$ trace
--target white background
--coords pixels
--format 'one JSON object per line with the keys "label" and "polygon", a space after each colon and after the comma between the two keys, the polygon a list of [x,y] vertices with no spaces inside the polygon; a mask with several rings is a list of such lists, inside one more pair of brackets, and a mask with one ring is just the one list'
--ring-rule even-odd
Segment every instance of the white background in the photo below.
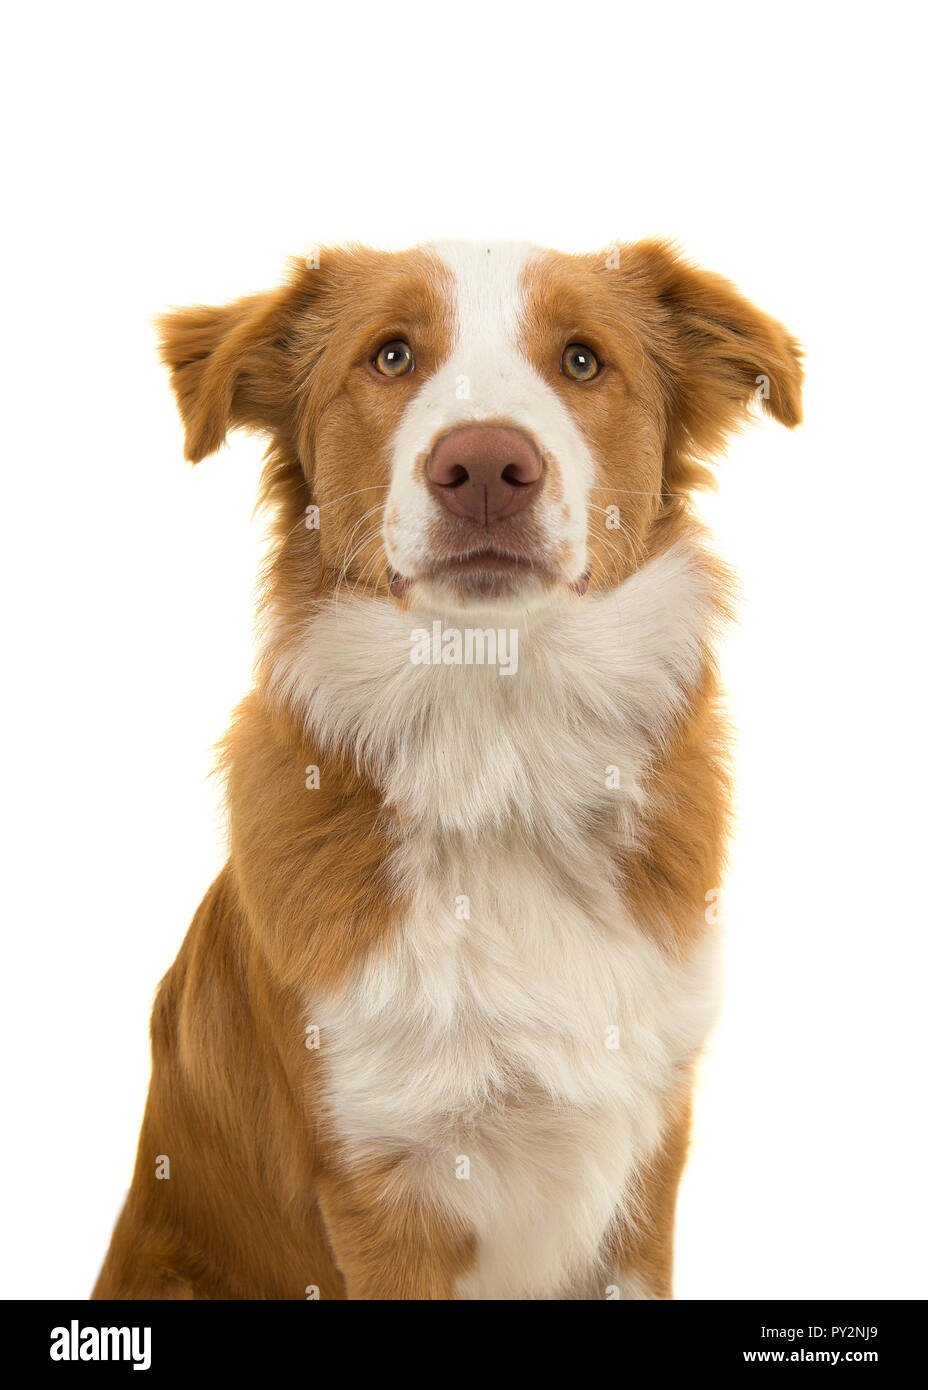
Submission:
{"label": "white background", "polygon": [[250,679],[251,605],[262,534],[250,518],[262,446],[243,436],[194,471],[183,463],[180,424],[154,349],[150,318],[167,305],[226,299],[274,283],[286,254],[345,238],[396,248],[440,235],[517,236],[576,251],[653,233],[675,236],[694,259],[729,276],[802,339],[809,357],[805,426],[793,435],[769,423],[733,442],[709,514],[744,583],[743,626],[725,654],[731,701],[740,729],[741,825],[727,897],[729,998],[703,1071],[694,1148],[679,1204],[677,1286],[680,1297],[925,1297],[924,1249],[924,547],[925,216],[916,192],[923,179],[922,43],[916,6],[835,4],[425,4],[281,5],[20,5],[7,14],[2,126],[13,151],[5,182],[3,327],[4,865],[3,1032],[4,1296],[87,1296],[130,1174],[148,1071],[147,1016],[153,993],[224,853],[208,751]]}

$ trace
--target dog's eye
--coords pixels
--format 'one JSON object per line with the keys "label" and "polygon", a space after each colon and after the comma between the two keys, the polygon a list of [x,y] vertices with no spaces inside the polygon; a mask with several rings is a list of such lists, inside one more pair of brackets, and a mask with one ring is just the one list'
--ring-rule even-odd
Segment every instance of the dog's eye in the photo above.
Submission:
{"label": "dog's eye", "polygon": [[392,340],[381,347],[374,360],[375,367],[381,374],[392,377],[399,377],[409,372],[414,364],[413,354],[409,345],[404,340]]}
{"label": "dog's eye", "polygon": [[561,367],[564,374],[577,381],[587,381],[595,377],[599,369],[597,358],[590,348],[580,343],[570,343],[564,350],[561,360]]}

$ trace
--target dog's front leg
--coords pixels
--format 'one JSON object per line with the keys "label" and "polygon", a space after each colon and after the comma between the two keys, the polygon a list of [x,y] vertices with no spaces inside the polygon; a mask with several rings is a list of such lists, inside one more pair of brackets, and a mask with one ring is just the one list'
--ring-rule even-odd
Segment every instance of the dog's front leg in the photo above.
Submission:
{"label": "dog's front leg", "polygon": [[673,1298],[673,1240],[676,1199],[688,1147],[691,1113],[691,1099],[688,1089],[669,1106],[662,1145],[640,1176],[632,1215],[618,1218],[607,1245],[607,1260],[613,1282],[608,1287],[607,1297],[637,1300],[668,1300]]}
{"label": "dog's front leg", "polygon": [[317,1193],[333,1253],[345,1280],[347,1297],[353,1300],[451,1300],[456,1281],[472,1261],[474,1241],[467,1231],[433,1206],[428,1206],[404,1190],[396,1163],[367,1161],[356,1165],[332,1166],[317,1176]]}

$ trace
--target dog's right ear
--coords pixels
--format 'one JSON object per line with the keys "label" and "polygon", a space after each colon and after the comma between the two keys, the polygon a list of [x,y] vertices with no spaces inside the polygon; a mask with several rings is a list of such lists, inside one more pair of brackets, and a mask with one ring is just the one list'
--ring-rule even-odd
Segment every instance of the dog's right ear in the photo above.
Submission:
{"label": "dog's right ear", "polygon": [[272,292],[249,296],[222,307],[199,306],[167,312],[157,320],[161,356],[170,371],[171,382],[185,429],[185,457],[195,463],[217,450],[224,442],[229,427],[242,426],[274,432],[285,427],[291,403],[290,368],[285,347],[287,320],[294,289],[292,284]]}

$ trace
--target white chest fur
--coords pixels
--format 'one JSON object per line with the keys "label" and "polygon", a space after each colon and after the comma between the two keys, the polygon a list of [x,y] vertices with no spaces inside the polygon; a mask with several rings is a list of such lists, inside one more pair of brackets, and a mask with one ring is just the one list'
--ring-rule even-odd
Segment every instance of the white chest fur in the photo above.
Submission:
{"label": "white chest fur", "polygon": [[[331,1109],[338,1132],[354,1154],[403,1157],[398,1179],[460,1217],[478,1237],[476,1265],[459,1290],[460,1296],[494,1298],[562,1296],[582,1288],[602,1298],[612,1275],[597,1270],[597,1253],[611,1218],[629,1199],[629,1179],[659,1142],[663,1111],[678,1066],[703,1041],[715,1015],[716,942],[703,942],[688,962],[674,962],[628,919],[611,886],[605,863],[597,886],[579,893],[561,867],[513,844],[496,843],[478,860],[445,853],[419,885],[401,932],[384,957],[370,960],[342,996],[313,1002],[313,1020],[323,1024]],[[461,895],[466,889],[470,916],[459,918]]]}
{"label": "white chest fur", "polygon": [[705,1039],[717,1007],[717,942],[707,937],[683,960],[661,950],[650,924],[632,922],[617,885],[615,849],[635,842],[647,820],[649,770],[701,669],[712,622],[712,598],[693,555],[680,546],[646,565],[615,594],[520,623],[520,674],[508,679],[490,668],[415,667],[409,660],[409,627],[427,627],[433,615],[407,615],[380,601],[361,600],[321,611],[275,670],[271,689],[302,712],[325,747],[352,748],[408,830],[389,867],[406,906],[401,926],[382,953],[370,956],[341,994],[309,1001],[310,1021],[323,1027],[330,1119],[355,1156],[397,1157],[396,1182],[460,1218],[477,1237],[476,1262],[457,1292],[463,1297],[603,1296],[611,1275],[597,1267],[597,1253],[615,1210],[628,1206],[635,1169],[654,1151],[678,1069]]}

